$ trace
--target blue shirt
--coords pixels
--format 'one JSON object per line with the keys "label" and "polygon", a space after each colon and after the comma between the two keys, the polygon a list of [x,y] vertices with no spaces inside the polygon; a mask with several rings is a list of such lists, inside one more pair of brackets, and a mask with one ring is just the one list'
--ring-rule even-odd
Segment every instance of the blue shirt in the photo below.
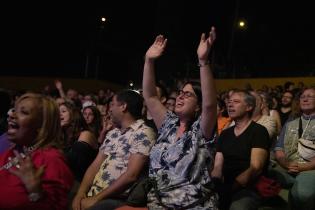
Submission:
{"label": "blue shirt", "polygon": [[[160,129],[159,130],[159,136],[156,143],[152,148],[150,155],[150,164],[149,175],[155,179],[157,183],[157,187],[163,204],[173,208],[184,207],[196,201],[205,196],[205,194],[211,192],[212,190],[206,187],[211,181],[208,170],[213,167],[214,158],[214,138],[208,140],[203,136],[200,125],[201,118],[199,117],[192,125],[182,136],[180,139],[176,140],[176,132],[179,126],[179,117],[173,113],[168,111]],[[217,198],[215,194],[211,196],[208,201],[196,207],[196,209],[216,209]],[[159,203],[152,189],[148,196],[149,208],[159,206]]]}

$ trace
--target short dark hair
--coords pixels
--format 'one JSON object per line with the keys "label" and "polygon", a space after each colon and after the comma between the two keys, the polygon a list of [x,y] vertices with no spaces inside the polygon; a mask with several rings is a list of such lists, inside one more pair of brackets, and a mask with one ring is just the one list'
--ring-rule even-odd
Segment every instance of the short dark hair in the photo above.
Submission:
{"label": "short dark hair", "polygon": [[126,89],[128,90],[123,90],[116,94],[116,97],[117,101],[122,102],[127,104],[127,109],[130,114],[136,119],[140,119],[142,116],[143,101],[143,97],[138,93],[132,90]]}

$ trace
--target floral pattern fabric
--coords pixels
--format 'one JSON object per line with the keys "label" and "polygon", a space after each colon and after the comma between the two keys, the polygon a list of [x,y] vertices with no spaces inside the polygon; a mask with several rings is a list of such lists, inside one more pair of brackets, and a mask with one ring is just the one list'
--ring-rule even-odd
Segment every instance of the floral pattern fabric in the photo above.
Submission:
{"label": "floral pattern fabric", "polygon": [[[103,162],[99,170],[94,179],[92,186],[88,192],[88,196],[93,196],[105,189],[121,176],[127,169],[128,163],[129,158],[131,154],[140,154],[148,156],[152,146],[155,141],[155,134],[152,129],[145,125],[143,120],[138,120],[122,132],[118,127],[114,129],[107,134],[105,139],[100,149],[106,156],[106,158]],[[127,190],[125,193],[129,192]]]}
{"label": "floral pattern fabric", "polygon": [[[208,193],[213,193],[207,201],[196,206],[192,209],[217,209],[217,195],[208,187],[211,183],[211,179],[208,170],[212,170],[214,159],[214,138],[208,140],[203,137],[200,125],[200,118],[194,122],[189,130],[185,132],[181,138],[176,140],[176,134],[179,124],[179,119],[173,112],[167,112],[165,120],[159,130],[159,136],[156,143],[153,147],[150,154],[150,163],[149,176],[156,180],[158,193],[163,204],[171,208],[177,208],[184,207],[197,201]],[[163,209],[155,194],[154,189],[152,189],[148,195],[148,205],[149,209]]]}

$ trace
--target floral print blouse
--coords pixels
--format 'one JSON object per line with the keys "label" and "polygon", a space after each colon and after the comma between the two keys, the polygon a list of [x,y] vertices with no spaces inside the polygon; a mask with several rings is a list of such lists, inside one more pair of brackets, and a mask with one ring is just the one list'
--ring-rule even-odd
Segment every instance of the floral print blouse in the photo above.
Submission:
{"label": "floral print blouse", "polygon": [[[155,179],[157,186],[157,192],[163,204],[171,208],[178,208],[187,206],[197,201],[208,194],[212,194],[206,202],[197,205],[192,209],[217,209],[217,196],[209,186],[211,185],[211,179],[208,171],[212,169],[214,161],[214,137],[210,140],[203,137],[200,125],[201,117],[199,117],[185,133],[176,141],[176,132],[179,126],[179,120],[178,116],[168,110],[165,119],[159,131],[159,136],[156,143],[152,148],[150,155],[150,163],[149,176]],[[148,205],[149,209],[163,209],[159,202],[154,189],[151,189],[148,195]]]}

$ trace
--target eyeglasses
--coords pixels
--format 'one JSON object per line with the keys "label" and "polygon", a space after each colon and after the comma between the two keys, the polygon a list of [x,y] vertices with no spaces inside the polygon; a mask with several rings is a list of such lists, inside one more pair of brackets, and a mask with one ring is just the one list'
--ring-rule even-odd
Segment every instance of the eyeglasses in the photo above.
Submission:
{"label": "eyeglasses", "polygon": [[301,100],[306,99],[315,99],[315,95],[301,95],[300,98]]}
{"label": "eyeglasses", "polygon": [[182,96],[183,94],[184,98],[196,97],[197,96],[193,93],[188,91],[179,90],[178,92],[178,96]]}

